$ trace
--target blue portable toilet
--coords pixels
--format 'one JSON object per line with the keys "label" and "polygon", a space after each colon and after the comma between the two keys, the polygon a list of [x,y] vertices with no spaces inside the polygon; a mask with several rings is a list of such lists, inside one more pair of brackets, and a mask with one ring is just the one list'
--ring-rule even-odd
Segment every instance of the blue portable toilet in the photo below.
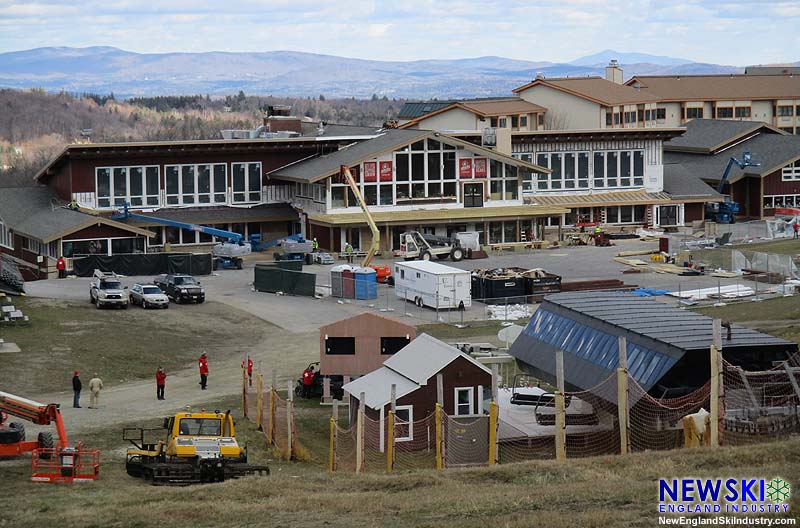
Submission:
{"label": "blue portable toilet", "polygon": [[376,271],[371,268],[360,267],[355,270],[355,298],[358,299],[364,300],[377,298],[377,288]]}

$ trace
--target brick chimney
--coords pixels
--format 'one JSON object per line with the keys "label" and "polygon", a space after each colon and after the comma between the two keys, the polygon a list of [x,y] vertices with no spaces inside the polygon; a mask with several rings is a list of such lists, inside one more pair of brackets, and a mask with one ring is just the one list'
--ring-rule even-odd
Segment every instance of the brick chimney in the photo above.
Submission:
{"label": "brick chimney", "polygon": [[264,125],[267,132],[283,132],[281,131],[301,133],[301,120],[297,117],[291,115],[291,106],[283,105],[277,105],[273,106],[268,106],[266,114],[264,118]]}
{"label": "brick chimney", "polygon": [[623,71],[620,66],[616,59],[612,59],[608,65],[605,70],[605,79],[618,84],[623,84]]}

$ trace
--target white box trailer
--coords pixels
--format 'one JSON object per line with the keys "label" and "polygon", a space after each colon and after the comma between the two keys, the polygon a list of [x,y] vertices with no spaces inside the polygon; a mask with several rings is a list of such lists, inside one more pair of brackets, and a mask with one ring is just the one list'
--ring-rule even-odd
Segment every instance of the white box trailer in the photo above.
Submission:
{"label": "white box trailer", "polygon": [[437,309],[463,309],[471,306],[471,272],[429,261],[410,261],[412,262],[394,263],[393,273],[396,296],[412,302],[419,306],[426,306]]}

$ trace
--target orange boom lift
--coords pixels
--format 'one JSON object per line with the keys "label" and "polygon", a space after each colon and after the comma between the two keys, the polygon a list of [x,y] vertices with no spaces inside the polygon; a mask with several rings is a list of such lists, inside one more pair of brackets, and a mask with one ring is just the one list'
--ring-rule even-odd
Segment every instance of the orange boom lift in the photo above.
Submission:
{"label": "orange boom lift", "polygon": [[12,423],[7,426],[0,422],[0,457],[18,456],[26,452],[31,452],[31,480],[37,482],[69,483],[95,480],[99,474],[100,458],[100,450],[82,449],[80,443],[73,447],[69,446],[68,439],[58,404],[44,404],[0,391],[0,415],[11,415],[38,425],[48,425],[55,424],[59,441],[55,442],[50,432],[40,432],[36,441],[26,441],[24,425],[17,423]]}

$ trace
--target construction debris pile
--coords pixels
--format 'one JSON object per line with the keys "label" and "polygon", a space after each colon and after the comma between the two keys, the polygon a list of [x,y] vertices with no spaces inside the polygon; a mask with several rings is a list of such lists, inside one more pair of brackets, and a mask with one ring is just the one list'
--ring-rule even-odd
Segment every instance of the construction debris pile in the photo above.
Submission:
{"label": "construction debris pile", "polygon": [[507,305],[486,305],[486,312],[489,320],[516,320],[529,318],[533,313],[533,307],[525,304],[511,304]]}
{"label": "construction debris pile", "polygon": [[540,268],[526,270],[518,267],[510,267],[506,268],[484,269],[472,269],[471,290],[472,300],[504,299],[504,304],[508,302],[523,303],[535,302],[541,299],[545,294],[561,292],[561,276],[550,273]]}

